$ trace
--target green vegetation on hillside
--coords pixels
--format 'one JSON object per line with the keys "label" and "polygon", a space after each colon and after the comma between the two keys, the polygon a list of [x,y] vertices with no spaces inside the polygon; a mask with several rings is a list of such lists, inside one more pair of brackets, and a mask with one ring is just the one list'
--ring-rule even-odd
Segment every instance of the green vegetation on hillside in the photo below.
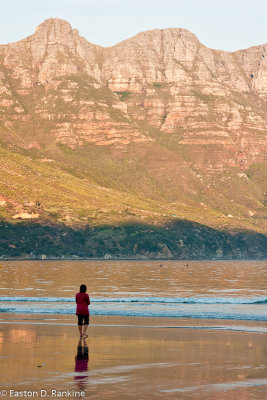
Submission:
{"label": "green vegetation on hillside", "polygon": [[112,226],[107,225],[93,226],[87,226],[77,229],[63,225],[42,225],[34,223],[22,223],[16,224],[0,223],[0,257],[12,257],[39,258],[43,255],[50,257],[113,258],[117,259],[134,258],[179,259],[238,259],[251,258],[260,259],[266,257],[267,239],[264,235],[257,234],[250,232],[225,232],[212,229],[202,225],[183,220],[177,220],[177,222],[161,226],[142,224],[119,224]]}

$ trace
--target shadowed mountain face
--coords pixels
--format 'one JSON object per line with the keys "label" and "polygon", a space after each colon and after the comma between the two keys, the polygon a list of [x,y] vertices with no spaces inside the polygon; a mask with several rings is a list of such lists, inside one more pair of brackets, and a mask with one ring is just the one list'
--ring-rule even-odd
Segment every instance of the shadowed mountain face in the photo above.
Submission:
{"label": "shadowed mountain face", "polygon": [[76,225],[86,224],[142,222],[165,224],[180,217],[218,228],[240,228],[263,232],[266,177],[264,162],[266,154],[267,100],[267,44],[231,53],[207,48],[200,43],[195,35],[185,29],[167,29],[144,32],[107,49],[91,44],[65,21],[51,18],[40,24],[33,35],[18,42],[0,46],[0,85],[1,185],[0,212],[2,219],[17,221],[24,219]]}
{"label": "shadowed mountain face", "polygon": [[[261,259],[266,257],[267,238],[263,235],[241,232],[234,234],[227,232],[223,232],[195,223],[184,220],[177,220],[176,222],[163,226],[158,226],[143,224],[123,224],[111,227],[107,225],[92,227],[86,226],[79,229],[63,226],[50,226],[24,222],[17,224],[0,223],[0,253],[7,258],[14,257],[39,258],[43,253],[48,257],[68,257],[76,259],[83,258],[125,259],[129,258],[136,259],[231,259],[244,259],[248,258]],[[11,240],[16,246],[10,246]]]}

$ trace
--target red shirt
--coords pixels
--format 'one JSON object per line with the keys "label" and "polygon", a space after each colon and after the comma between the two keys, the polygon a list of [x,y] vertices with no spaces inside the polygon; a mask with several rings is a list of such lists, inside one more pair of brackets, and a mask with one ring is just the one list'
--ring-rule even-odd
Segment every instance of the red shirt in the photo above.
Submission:
{"label": "red shirt", "polygon": [[79,293],[76,294],[76,303],[77,305],[76,310],[76,314],[80,314],[89,315],[89,311],[88,306],[90,303],[90,299],[88,294],[79,292]]}

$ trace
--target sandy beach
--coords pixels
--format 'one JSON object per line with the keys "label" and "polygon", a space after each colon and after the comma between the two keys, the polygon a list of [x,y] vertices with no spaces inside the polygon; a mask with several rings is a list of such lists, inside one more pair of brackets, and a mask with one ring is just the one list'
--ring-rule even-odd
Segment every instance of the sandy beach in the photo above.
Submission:
{"label": "sandy beach", "polygon": [[[4,398],[46,398],[79,398],[102,399],[196,399],[216,400],[243,399],[264,399],[267,391],[266,350],[266,333],[257,332],[257,324],[240,323],[226,327],[223,322],[168,319],[144,318],[108,317],[92,316],[87,339],[80,343],[74,315],[18,315],[3,313],[0,316],[1,321],[0,340],[1,374],[1,392]],[[249,331],[243,330],[244,324]],[[262,323],[262,328],[266,327],[266,323]]]}

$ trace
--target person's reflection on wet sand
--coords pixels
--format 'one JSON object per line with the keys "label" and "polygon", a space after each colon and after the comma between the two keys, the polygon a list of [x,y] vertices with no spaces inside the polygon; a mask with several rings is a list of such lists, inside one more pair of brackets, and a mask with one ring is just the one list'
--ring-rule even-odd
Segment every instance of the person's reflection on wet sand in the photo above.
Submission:
{"label": "person's reflection on wet sand", "polygon": [[80,374],[75,374],[75,380],[78,385],[80,390],[83,390],[86,384],[86,381],[89,375],[84,372],[88,371],[89,352],[88,347],[86,342],[85,339],[80,339],[78,343],[77,350],[77,354],[75,357],[75,372],[79,373]]}

